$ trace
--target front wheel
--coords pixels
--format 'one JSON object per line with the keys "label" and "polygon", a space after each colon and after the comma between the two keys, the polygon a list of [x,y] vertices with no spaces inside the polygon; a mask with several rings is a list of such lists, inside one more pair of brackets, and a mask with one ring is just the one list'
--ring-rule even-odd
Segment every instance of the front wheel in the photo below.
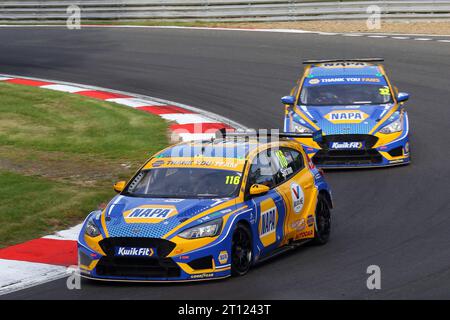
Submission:
{"label": "front wheel", "polygon": [[231,272],[233,276],[241,276],[246,274],[249,270],[251,266],[252,256],[252,251],[251,232],[246,226],[242,224],[238,224],[235,229],[232,238],[231,263]]}
{"label": "front wheel", "polygon": [[315,236],[313,240],[314,244],[322,245],[328,242],[330,236],[331,228],[331,217],[330,208],[328,203],[323,194],[319,194],[316,208],[315,217]]}

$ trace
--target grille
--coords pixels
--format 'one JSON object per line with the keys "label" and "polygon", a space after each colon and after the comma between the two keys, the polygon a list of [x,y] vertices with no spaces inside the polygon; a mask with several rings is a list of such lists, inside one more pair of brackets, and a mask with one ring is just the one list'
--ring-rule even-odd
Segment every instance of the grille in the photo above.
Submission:
{"label": "grille", "polygon": [[83,252],[81,251],[79,251],[79,263],[85,266],[89,266],[91,264],[92,260],[90,257]]}
{"label": "grille", "polygon": [[319,144],[322,149],[328,149],[331,142],[364,142],[364,145],[366,149],[370,149],[371,148],[375,145],[378,140],[378,137],[372,135],[358,134],[347,134],[343,135],[325,135],[322,140]]}
{"label": "grille", "polygon": [[125,247],[153,248],[156,248],[158,257],[165,257],[175,248],[176,244],[170,241],[164,239],[154,238],[141,238],[119,237],[110,237],[112,238],[107,238],[100,241],[99,244],[107,256],[114,256],[114,250],[116,246]]}
{"label": "grille", "polygon": [[135,277],[154,278],[175,278],[180,276],[180,269],[176,263],[170,258],[145,258],[123,257],[110,257],[106,256],[101,258],[96,267],[96,273],[101,276]]}
{"label": "grille", "polygon": [[213,267],[212,263],[213,257],[211,256],[207,256],[205,257],[199,258],[192,261],[188,263],[188,264],[191,268],[195,270],[210,269]]}
{"label": "grille", "polygon": [[376,164],[382,162],[382,157],[377,150],[373,149],[367,150],[320,150],[316,153],[312,159],[316,165],[342,165],[344,164],[353,165]]}
{"label": "grille", "polygon": [[401,146],[398,147],[393,149],[389,151],[388,150],[389,155],[393,157],[402,156],[403,154],[403,147]]}

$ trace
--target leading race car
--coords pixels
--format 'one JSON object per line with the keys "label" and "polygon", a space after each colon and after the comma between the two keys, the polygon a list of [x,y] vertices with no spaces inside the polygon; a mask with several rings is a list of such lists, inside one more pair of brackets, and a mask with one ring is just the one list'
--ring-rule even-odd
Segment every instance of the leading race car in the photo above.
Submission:
{"label": "leading race car", "polygon": [[284,131],[307,133],[321,129],[323,133],[323,140],[316,142],[309,138],[298,139],[303,145],[305,150],[317,166],[325,168],[373,167],[409,164],[411,158],[408,134],[409,130],[408,115],[404,108],[404,102],[408,100],[409,95],[405,93],[398,93],[397,88],[392,86],[381,64],[382,59],[323,60],[311,60],[305,62],[306,66],[304,74],[292,91],[290,96],[283,97],[282,101],[285,106],[285,114]]}
{"label": "leading race car", "polygon": [[82,275],[93,279],[135,281],[189,281],[221,278],[233,275],[244,275],[252,265],[308,241],[323,244],[327,242],[330,234],[330,210],[332,206],[331,192],[320,171],[312,164],[299,143],[285,138],[306,136],[301,134],[280,135],[281,139],[262,140],[259,136],[235,133],[234,137],[227,137],[200,142],[186,142],[168,148],[151,157],[129,182],[117,182],[113,188],[120,194],[113,198],[104,210],[91,212],[85,221],[78,239],[79,265]]}

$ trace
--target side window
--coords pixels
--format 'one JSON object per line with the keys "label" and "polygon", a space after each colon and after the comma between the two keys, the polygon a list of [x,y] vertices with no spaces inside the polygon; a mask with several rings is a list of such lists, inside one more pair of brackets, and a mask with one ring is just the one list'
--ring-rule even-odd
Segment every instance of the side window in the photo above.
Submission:
{"label": "side window", "polygon": [[299,171],[303,168],[303,159],[301,153],[293,149],[283,147],[278,150],[273,152],[273,156],[272,156],[275,166],[277,167],[275,177],[276,184],[279,184],[289,179]]}
{"label": "side window", "polygon": [[270,155],[270,150],[267,150],[260,153],[253,159],[248,178],[247,188],[254,184],[262,184],[267,186],[271,188],[275,186],[274,173],[273,166]]}
{"label": "side window", "polygon": [[292,167],[294,171],[294,173],[303,169],[304,167],[304,163],[302,154],[298,151],[293,149],[289,149],[290,152],[293,160]]}

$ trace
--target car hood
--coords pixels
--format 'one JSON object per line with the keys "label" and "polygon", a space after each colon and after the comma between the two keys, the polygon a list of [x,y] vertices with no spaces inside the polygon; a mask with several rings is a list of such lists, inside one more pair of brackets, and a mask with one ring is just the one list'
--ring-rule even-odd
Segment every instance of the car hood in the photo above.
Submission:
{"label": "car hood", "polygon": [[378,122],[394,105],[392,104],[382,104],[384,105],[338,106],[298,106],[299,110],[316,123],[322,130],[324,135],[347,134],[368,134]]}
{"label": "car hood", "polygon": [[208,210],[212,209],[216,206],[227,201],[231,202],[230,205],[234,203],[233,199],[192,199],[142,198],[117,195],[107,206],[104,211],[106,228],[110,237],[153,237],[158,238],[163,236],[187,220],[203,213]]}

